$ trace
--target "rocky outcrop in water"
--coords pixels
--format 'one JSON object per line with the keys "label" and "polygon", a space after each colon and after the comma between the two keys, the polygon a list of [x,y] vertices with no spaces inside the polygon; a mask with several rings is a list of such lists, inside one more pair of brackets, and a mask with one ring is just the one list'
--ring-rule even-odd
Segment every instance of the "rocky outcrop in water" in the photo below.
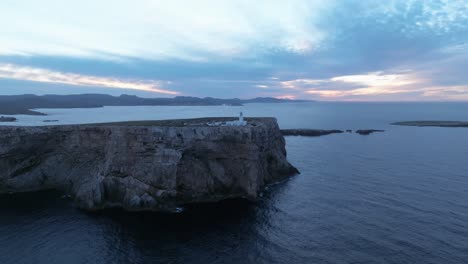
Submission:
{"label": "rocky outcrop in water", "polygon": [[13,122],[17,121],[17,119],[13,117],[10,117],[0,116],[0,122]]}
{"label": "rocky outcrop in water", "polygon": [[[333,130],[311,129],[282,129],[281,132],[284,136],[300,136],[317,137],[322,136],[339,133],[344,133],[346,131],[341,130]],[[384,130],[366,129],[360,129],[355,131],[355,133],[362,135],[369,135],[376,132],[384,132]],[[346,133],[352,133],[352,130],[347,129]]]}
{"label": "rocky outcrop in water", "polygon": [[338,133],[342,133],[345,131],[339,130],[332,130],[312,129],[282,129],[281,132],[284,136],[307,136],[314,137],[321,136]]}
{"label": "rocky outcrop in water", "polygon": [[31,127],[0,127],[0,193],[35,191],[45,189],[59,189],[71,195],[80,208],[92,210],[115,207],[131,210],[172,210],[189,203],[218,201],[223,199],[242,197],[254,200],[266,184],[280,180],[298,172],[286,159],[285,142],[275,119],[270,118],[249,119],[249,125],[240,127],[229,127],[223,126],[209,127],[204,125],[206,120],[195,120],[152,122],[131,122],[119,124],[81,125]]}
{"label": "rocky outcrop in water", "polygon": [[354,131],[358,134],[363,135],[369,135],[376,132],[385,132],[384,130],[368,129],[362,129]]}

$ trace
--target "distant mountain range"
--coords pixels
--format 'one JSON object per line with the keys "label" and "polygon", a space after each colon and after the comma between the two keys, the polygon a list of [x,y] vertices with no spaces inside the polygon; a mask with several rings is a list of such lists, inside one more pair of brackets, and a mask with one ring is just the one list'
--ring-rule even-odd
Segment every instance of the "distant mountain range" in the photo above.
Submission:
{"label": "distant mountain range", "polygon": [[221,105],[240,106],[247,103],[274,103],[297,102],[307,102],[304,100],[296,100],[280,99],[268,97],[260,97],[252,99],[222,99],[207,97],[203,98],[180,96],[172,98],[143,98],[131,95],[114,96],[102,94],[61,95],[45,95],[41,96],[29,94],[24,95],[11,95],[13,96],[0,95],[0,114],[9,115],[23,114],[30,115],[43,115],[45,114],[30,109],[45,108],[93,108],[107,106],[212,106]]}

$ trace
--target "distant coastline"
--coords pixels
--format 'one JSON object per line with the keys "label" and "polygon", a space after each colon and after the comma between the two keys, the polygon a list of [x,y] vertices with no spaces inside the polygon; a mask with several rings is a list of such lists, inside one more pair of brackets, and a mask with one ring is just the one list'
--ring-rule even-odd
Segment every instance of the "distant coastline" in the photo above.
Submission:
{"label": "distant coastline", "polygon": [[251,99],[223,99],[207,97],[203,98],[180,96],[172,98],[144,98],[128,95],[114,96],[102,94],[82,94],[78,95],[46,95],[42,96],[32,95],[16,95],[10,96],[0,95],[0,114],[7,115],[47,115],[30,109],[47,108],[97,108],[107,106],[217,106],[221,105],[238,106],[249,103],[275,103],[298,102],[310,102],[306,100],[298,100],[280,99],[268,97],[259,97]]}

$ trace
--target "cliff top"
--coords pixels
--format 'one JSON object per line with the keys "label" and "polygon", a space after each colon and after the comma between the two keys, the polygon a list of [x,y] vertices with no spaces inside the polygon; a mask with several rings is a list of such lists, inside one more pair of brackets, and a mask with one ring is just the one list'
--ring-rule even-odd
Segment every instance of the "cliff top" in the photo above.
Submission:
{"label": "cliff top", "polygon": [[[205,118],[182,119],[162,120],[149,120],[131,121],[113,122],[99,123],[77,124],[56,124],[52,125],[40,126],[41,127],[49,127],[72,126],[110,126],[114,127],[133,126],[143,126],[150,127],[148,126],[163,127],[215,127],[221,125],[215,123],[222,122],[234,121],[238,120],[238,117],[207,117]],[[244,118],[247,123],[246,127],[256,126],[260,123],[268,123],[272,122],[276,123],[276,119],[272,117],[259,117],[255,118]],[[4,126],[0,124],[0,127],[18,127],[9,125],[8,126]],[[37,127],[35,126],[20,126],[23,127]]]}
{"label": "cliff top", "polygon": [[[183,127],[187,126],[194,127],[200,127],[209,126],[209,123],[218,122],[236,121],[239,117],[207,117],[203,118],[183,119],[161,120],[147,120],[135,121],[113,122],[103,123],[83,124],[89,126],[148,126],[179,127]],[[244,118],[248,122],[247,125],[251,124],[255,125],[255,123],[267,121],[276,121],[276,119],[272,117],[259,117],[257,118]]]}

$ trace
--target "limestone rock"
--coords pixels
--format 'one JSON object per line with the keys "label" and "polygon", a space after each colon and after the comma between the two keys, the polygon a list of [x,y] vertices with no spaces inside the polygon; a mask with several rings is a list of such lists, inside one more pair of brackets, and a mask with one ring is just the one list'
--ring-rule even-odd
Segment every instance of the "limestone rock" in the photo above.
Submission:
{"label": "limestone rock", "polygon": [[242,197],[254,200],[266,184],[282,179],[298,172],[286,159],[285,142],[275,119],[271,118],[248,119],[248,126],[207,126],[199,120],[186,120],[182,122],[169,121],[159,124],[145,122],[121,124],[111,124],[22,127],[0,127],[0,193],[33,191],[45,189],[59,189],[70,194],[80,208],[92,210],[114,207],[119,207],[129,210],[173,210],[188,203],[217,201],[229,198]]}

